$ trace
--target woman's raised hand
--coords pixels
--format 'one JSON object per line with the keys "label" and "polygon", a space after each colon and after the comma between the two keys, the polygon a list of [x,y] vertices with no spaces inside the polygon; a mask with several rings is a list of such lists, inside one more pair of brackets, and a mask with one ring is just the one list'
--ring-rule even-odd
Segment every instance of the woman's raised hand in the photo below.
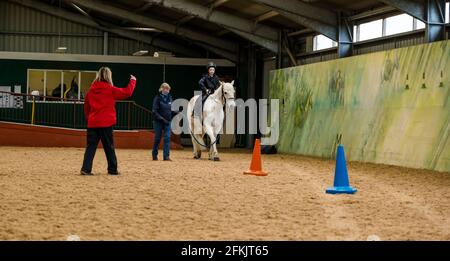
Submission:
{"label": "woman's raised hand", "polygon": [[130,75],[130,80],[136,80],[136,77],[134,75]]}

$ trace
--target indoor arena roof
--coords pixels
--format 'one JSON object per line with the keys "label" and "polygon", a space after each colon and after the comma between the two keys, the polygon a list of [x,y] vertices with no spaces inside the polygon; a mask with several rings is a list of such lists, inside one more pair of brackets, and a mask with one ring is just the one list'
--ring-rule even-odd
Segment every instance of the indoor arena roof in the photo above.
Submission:
{"label": "indoor arena roof", "polygon": [[266,49],[276,53],[280,37],[279,30],[294,35],[321,33],[333,39],[337,37],[338,20],[339,14],[349,17],[364,14],[361,18],[382,12],[395,11],[394,7],[389,7],[386,3],[402,8],[391,2],[415,2],[403,0],[363,0],[359,1],[347,0],[173,0],[115,0],[111,1],[91,0],[8,0],[24,5],[28,5],[46,12],[86,24],[90,23],[94,26],[130,38],[137,38],[144,42],[149,42],[161,48],[176,52],[186,52],[190,49],[195,50],[207,50],[220,56],[227,57],[236,57],[237,41],[250,41]]}

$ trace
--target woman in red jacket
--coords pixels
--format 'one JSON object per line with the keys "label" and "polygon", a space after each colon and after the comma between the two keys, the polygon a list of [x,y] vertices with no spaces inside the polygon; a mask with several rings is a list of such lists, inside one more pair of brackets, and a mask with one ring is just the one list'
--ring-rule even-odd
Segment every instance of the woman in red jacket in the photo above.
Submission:
{"label": "woman in red jacket", "polygon": [[101,67],[97,75],[85,97],[85,102],[84,106],[86,119],[88,124],[87,133],[87,145],[84,157],[83,165],[81,171],[81,175],[91,175],[93,160],[95,155],[99,140],[101,140],[106,156],[108,164],[108,174],[113,175],[118,175],[117,165],[117,161],[114,148],[113,133],[113,127],[116,123],[115,101],[126,99],[132,95],[136,84],[136,78],[132,75],[126,88],[118,88],[113,86],[111,70],[107,67]]}

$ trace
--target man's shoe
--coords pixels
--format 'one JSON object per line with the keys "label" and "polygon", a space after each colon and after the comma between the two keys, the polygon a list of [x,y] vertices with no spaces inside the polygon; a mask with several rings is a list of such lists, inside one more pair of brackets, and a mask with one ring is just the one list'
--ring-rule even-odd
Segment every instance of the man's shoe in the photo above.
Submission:
{"label": "man's shoe", "polygon": [[92,176],[94,175],[90,172],[86,172],[88,171],[81,170],[80,173],[81,175],[88,176]]}
{"label": "man's shoe", "polygon": [[169,158],[165,158],[167,159],[164,159],[164,161],[173,161]]}
{"label": "man's shoe", "polygon": [[108,174],[111,175],[118,175],[121,174],[117,171],[108,171]]}

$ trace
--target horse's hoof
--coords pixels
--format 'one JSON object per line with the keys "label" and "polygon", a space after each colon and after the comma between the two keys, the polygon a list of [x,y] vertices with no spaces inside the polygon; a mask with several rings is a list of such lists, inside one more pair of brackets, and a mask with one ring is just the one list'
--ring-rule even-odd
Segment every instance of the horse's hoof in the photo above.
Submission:
{"label": "horse's hoof", "polygon": [[214,156],[213,161],[220,161],[220,158],[219,157],[215,157]]}
{"label": "horse's hoof", "polygon": [[198,159],[197,160],[201,158],[200,156],[194,156],[194,159]]}

